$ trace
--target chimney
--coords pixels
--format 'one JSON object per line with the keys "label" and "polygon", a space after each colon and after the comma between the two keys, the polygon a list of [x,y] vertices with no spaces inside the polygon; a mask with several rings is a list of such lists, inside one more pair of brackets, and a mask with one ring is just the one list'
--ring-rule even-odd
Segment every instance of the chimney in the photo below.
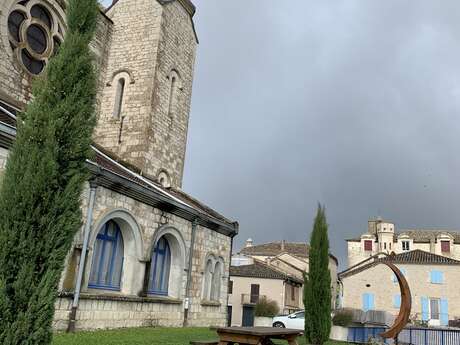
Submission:
{"label": "chimney", "polygon": [[253,247],[253,240],[250,238],[248,238],[246,242],[246,246],[245,246],[246,248]]}
{"label": "chimney", "polygon": [[286,242],[287,241],[283,240],[281,242],[281,251],[284,251],[285,250],[285,246]]}

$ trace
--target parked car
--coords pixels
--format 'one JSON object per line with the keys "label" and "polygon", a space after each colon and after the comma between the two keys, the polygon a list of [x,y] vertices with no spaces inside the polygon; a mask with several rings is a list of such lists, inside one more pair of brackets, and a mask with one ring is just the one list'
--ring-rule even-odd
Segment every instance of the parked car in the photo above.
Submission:
{"label": "parked car", "polygon": [[273,327],[284,328],[296,329],[300,330],[304,330],[305,316],[305,311],[301,311],[285,316],[278,316],[274,318],[273,319]]}

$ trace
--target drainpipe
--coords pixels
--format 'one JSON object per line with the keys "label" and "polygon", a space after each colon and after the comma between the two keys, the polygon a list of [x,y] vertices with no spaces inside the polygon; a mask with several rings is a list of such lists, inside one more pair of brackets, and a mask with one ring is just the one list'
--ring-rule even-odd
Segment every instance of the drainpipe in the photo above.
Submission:
{"label": "drainpipe", "polygon": [[84,233],[84,238],[82,250],[79,265],[79,267],[72,306],[70,314],[68,327],[67,332],[75,332],[76,315],[79,303],[81,288],[83,277],[88,247],[89,238],[91,227],[94,205],[97,187],[97,180],[90,180],[90,191],[88,208],[87,213],[87,219],[85,224]]}
{"label": "drainpipe", "polygon": [[190,305],[191,295],[191,285],[192,277],[193,259],[194,249],[195,243],[196,231],[198,223],[198,219],[196,219],[192,222],[191,241],[189,255],[188,270],[187,274],[186,291],[184,305],[184,317],[183,326],[186,327],[188,326],[188,321]]}
{"label": "drainpipe", "polygon": [[[231,244],[229,256],[229,270],[227,282],[227,289],[230,284],[230,270],[232,259],[233,248],[234,238],[236,235],[236,233],[231,235]],[[228,311],[229,301],[230,297],[227,290],[227,324],[230,328],[231,325],[228,318],[229,318]],[[233,312],[233,309],[232,310]]]}

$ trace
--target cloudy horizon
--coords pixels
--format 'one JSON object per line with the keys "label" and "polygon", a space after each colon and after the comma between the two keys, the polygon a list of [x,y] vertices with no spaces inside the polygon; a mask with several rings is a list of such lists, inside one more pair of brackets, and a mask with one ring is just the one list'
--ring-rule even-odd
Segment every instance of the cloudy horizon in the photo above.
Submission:
{"label": "cloudy horizon", "polygon": [[460,144],[458,115],[460,108],[460,2],[451,0],[439,2],[425,0],[372,2],[365,1],[293,0],[288,3],[271,0],[218,1],[194,0],[197,10],[195,22],[199,38],[183,189],[228,217],[240,222],[240,233],[235,243],[235,250],[239,250],[250,236],[256,244],[274,240],[303,241],[309,238],[318,201],[326,205],[330,232],[331,252],[339,258],[342,269],[346,264],[346,238],[359,236],[366,231],[368,218],[380,216],[395,223],[397,229],[412,228],[460,229],[460,216],[456,206],[460,204],[460,184],[456,177],[460,167],[456,154]]}

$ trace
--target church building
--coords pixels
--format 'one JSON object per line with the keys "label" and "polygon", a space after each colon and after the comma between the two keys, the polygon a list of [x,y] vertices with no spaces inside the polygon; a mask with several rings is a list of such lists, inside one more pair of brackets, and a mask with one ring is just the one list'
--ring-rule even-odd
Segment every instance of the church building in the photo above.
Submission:
{"label": "church building", "polygon": [[[98,122],[94,133],[93,156],[86,163],[91,176],[85,187],[82,199],[83,224],[67,257],[59,288],[54,325],[57,330],[112,328],[150,326],[224,326],[227,318],[227,293],[233,237],[238,233],[238,223],[228,219],[182,191],[182,185],[196,49],[198,40],[193,21],[195,7],[190,0],[114,0],[110,7],[100,9],[96,35],[91,45],[98,74],[98,85],[96,107]],[[17,122],[31,98],[31,83],[42,74],[49,59],[57,53],[66,33],[66,0],[1,0],[0,9],[0,172],[4,169],[10,148],[15,139]]]}

